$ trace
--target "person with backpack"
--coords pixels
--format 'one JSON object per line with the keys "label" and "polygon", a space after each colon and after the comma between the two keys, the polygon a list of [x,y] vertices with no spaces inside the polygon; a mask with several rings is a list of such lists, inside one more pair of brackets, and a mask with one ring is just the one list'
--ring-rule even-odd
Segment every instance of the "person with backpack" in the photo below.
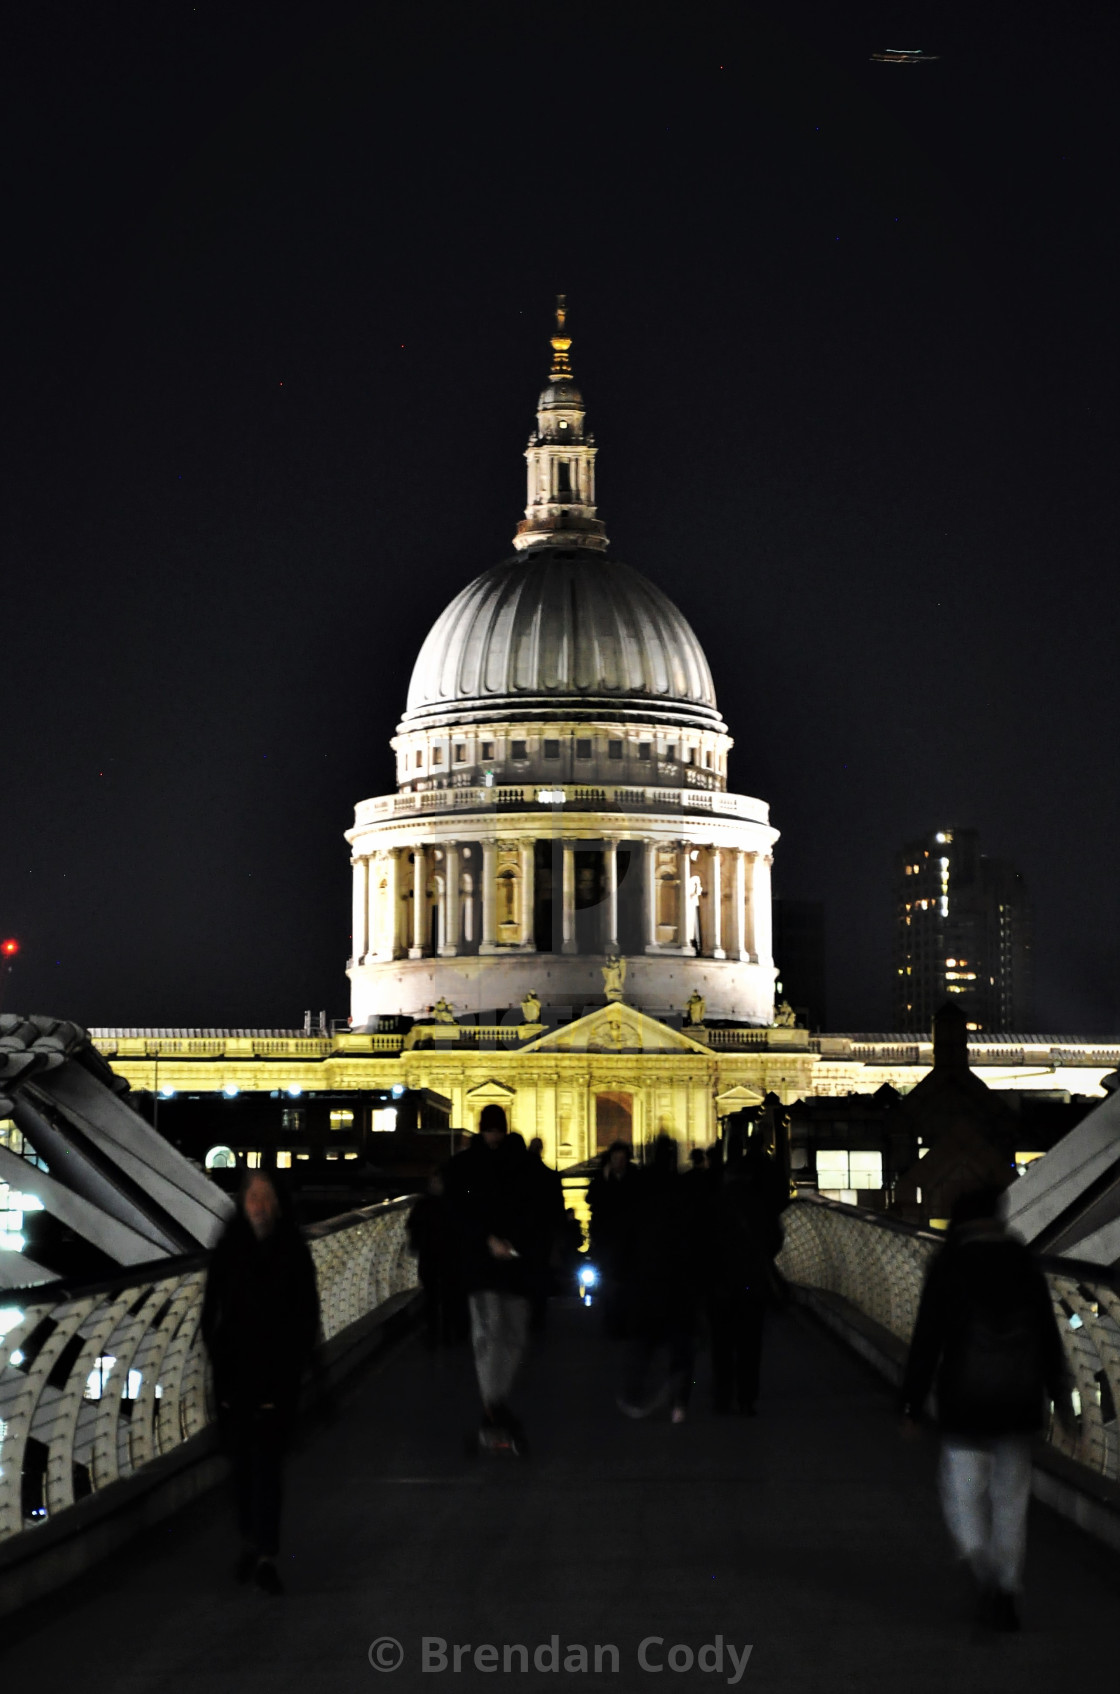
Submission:
{"label": "person with backpack", "polygon": [[946,1242],[931,1264],[921,1298],[901,1392],[901,1407],[906,1429],[916,1425],[931,1389],[936,1389],[937,1421],[942,1437],[939,1490],[945,1518],[959,1557],[970,1574],[979,1622],[994,1629],[1018,1630],[1031,1476],[1031,1437],[1045,1425],[1051,1403],[1058,1418],[1068,1426],[1073,1416],[1063,1348],[1046,1279],[1026,1246],[1007,1233],[999,1218],[1000,1191],[985,1187],[962,1196],[954,1206]]}

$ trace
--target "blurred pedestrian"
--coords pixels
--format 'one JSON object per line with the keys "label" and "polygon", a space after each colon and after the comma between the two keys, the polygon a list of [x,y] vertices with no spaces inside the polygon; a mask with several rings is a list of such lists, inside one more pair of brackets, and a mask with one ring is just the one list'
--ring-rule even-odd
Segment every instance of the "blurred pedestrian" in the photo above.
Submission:
{"label": "blurred pedestrian", "polygon": [[508,1400],[526,1347],[535,1269],[547,1255],[547,1242],[541,1224],[542,1214],[527,1152],[520,1136],[510,1136],[504,1109],[489,1103],[480,1113],[479,1135],[446,1166],[446,1189],[457,1233],[464,1284],[467,1289],[476,1372],[483,1405],[483,1441],[508,1439],[515,1451],[525,1451],[525,1433]]}
{"label": "blurred pedestrian", "polygon": [[[703,1211],[698,1190],[678,1176],[676,1142],[662,1133],[654,1143],[650,1166],[638,1172],[619,1265],[627,1338],[620,1409],[630,1417],[643,1417],[668,1399],[673,1423],[685,1422],[693,1383],[698,1303],[703,1271],[702,1233]],[[666,1354],[665,1373],[659,1384],[654,1377],[655,1358]]]}
{"label": "blurred pedestrian", "polygon": [[410,1211],[406,1227],[411,1251],[417,1258],[418,1277],[424,1293],[425,1334],[428,1347],[434,1349],[441,1341],[447,1345],[458,1341],[467,1332],[465,1298],[461,1288],[452,1222],[446,1200],[444,1180],[439,1172],[429,1179],[427,1191],[417,1199]]}
{"label": "blurred pedestrian", "polygon": [[1072,1425],[1073,1417],[1063,1348],[1046,1279],[1026,1246],[1007,1233],[999,1218],[1000,1191],[984,1187],[962,1196],[954,1206],[946,1241],[931,1263],[921,1298],[901,1394],[904,1428],[913,1428],[932,1388],[936,1390],[937,1420],[943,1438],[938,1481],[943,1511],[959,1557],[971,1577],[978,1622],[999,1630],[1017,1630],[1031,1478],[1031,1438],[1049,1418],[1048,1400],[1062,1424]]}
{"label": "blurred pedestrian", "polygon": [[587,1197],[590,1214],[589,1256],[599,1275],[599,1286],[607,1335],[616,1340],[625,1334],[621,1272],[631,1220],[638,1179],[632,1163],[632,1147],[622,1140],[615,1140],[601,1157],[599,1169],[589,1184]]}
{"label": "blurred pedestrian", "polygon": [[265,1171],[248,1172],[238,1197],[238,1208],[216,1246],[209,1269],[201,1316],[202,1335],[211,1360],[220,1434],[231,1461],[238,1524],[243,1546],[235,1571],[240,1582],[253,1577],[262,1590],[275,1595],[284,1590],[277,1568],[283,1489],[283,1460],[294,1422],[302,1379],[319,1336],[319,1301],[312,1255],[281,1193]]}
{"label": "blurred pedestrian", "polygon": [[762,1141],[753,1155],[733,1144],[721,1170],[720,1185],[713,1193],[709,1227],[703,1232],[707,1257],[707,1307],[711,1346],[713,1410],[721,1414],[734,1411],[752,1417],[757,1411],[765,1312],[776,1296],[777,1280],[773,1262],[784,1241],[772,1183],[762,1157]]}

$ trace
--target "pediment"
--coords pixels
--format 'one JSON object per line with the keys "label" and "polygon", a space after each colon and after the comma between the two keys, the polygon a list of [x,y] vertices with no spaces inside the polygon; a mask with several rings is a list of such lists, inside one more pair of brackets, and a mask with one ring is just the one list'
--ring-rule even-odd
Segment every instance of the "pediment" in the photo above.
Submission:
{"label": "pediment", "polygon": [[717,1094],[716,1101],[720,1117],[736,1111],[755,1107],[763,1103],[764,1094],[760,1091],[743,1084],[738,1084]]}
{"label": "pediment", "polygon": [[708,1048],[623,1002],[612,1002],[571,1023],[551,1031],[526,1046],[523,1051],[542,1052],[580,1052],[709,1054]]}
{"label": "pediment", "polygon": [[503,1104],[515,1096],[516,1090],[492,1077],[466,1091],[465,1098],[475,1103],[482,1104],[493,1102]]}

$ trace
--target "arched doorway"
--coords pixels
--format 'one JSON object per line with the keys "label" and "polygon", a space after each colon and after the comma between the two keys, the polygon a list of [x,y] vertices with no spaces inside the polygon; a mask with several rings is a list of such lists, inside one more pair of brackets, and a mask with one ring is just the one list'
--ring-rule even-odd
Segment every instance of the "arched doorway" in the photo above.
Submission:
{"label": "arched doorway", "polygon": [[623,1140],[632,1144],[633,1134],[633,1096],[629,1093],[612,1091],[595,1095],[596,1152],[602,1152],[616,1140]]}

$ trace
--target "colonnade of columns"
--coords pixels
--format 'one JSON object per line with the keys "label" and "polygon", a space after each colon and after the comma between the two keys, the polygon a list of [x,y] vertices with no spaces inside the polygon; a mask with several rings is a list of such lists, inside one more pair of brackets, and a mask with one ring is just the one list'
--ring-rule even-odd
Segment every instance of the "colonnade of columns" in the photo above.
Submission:
{"label": "colonnade of columns", "polygon": [[[476,856],[468,867],[460,842],[418,843],[354,858],[353,959],[459,955],[463,950],[491,954],[535,950],[535,837],[510,840],[486,839],[466,852]],[[585,841],[567,837],[561,841],[559,886],[555,895],[554,920],[563,954],[578,954],[576,853],[589,848],[602,853],[602,894],[596,951],[620,951],[618,849],[642,850],[642,937],[643,951],[772,963],[770,854],[734,846],[601,836]]]}

